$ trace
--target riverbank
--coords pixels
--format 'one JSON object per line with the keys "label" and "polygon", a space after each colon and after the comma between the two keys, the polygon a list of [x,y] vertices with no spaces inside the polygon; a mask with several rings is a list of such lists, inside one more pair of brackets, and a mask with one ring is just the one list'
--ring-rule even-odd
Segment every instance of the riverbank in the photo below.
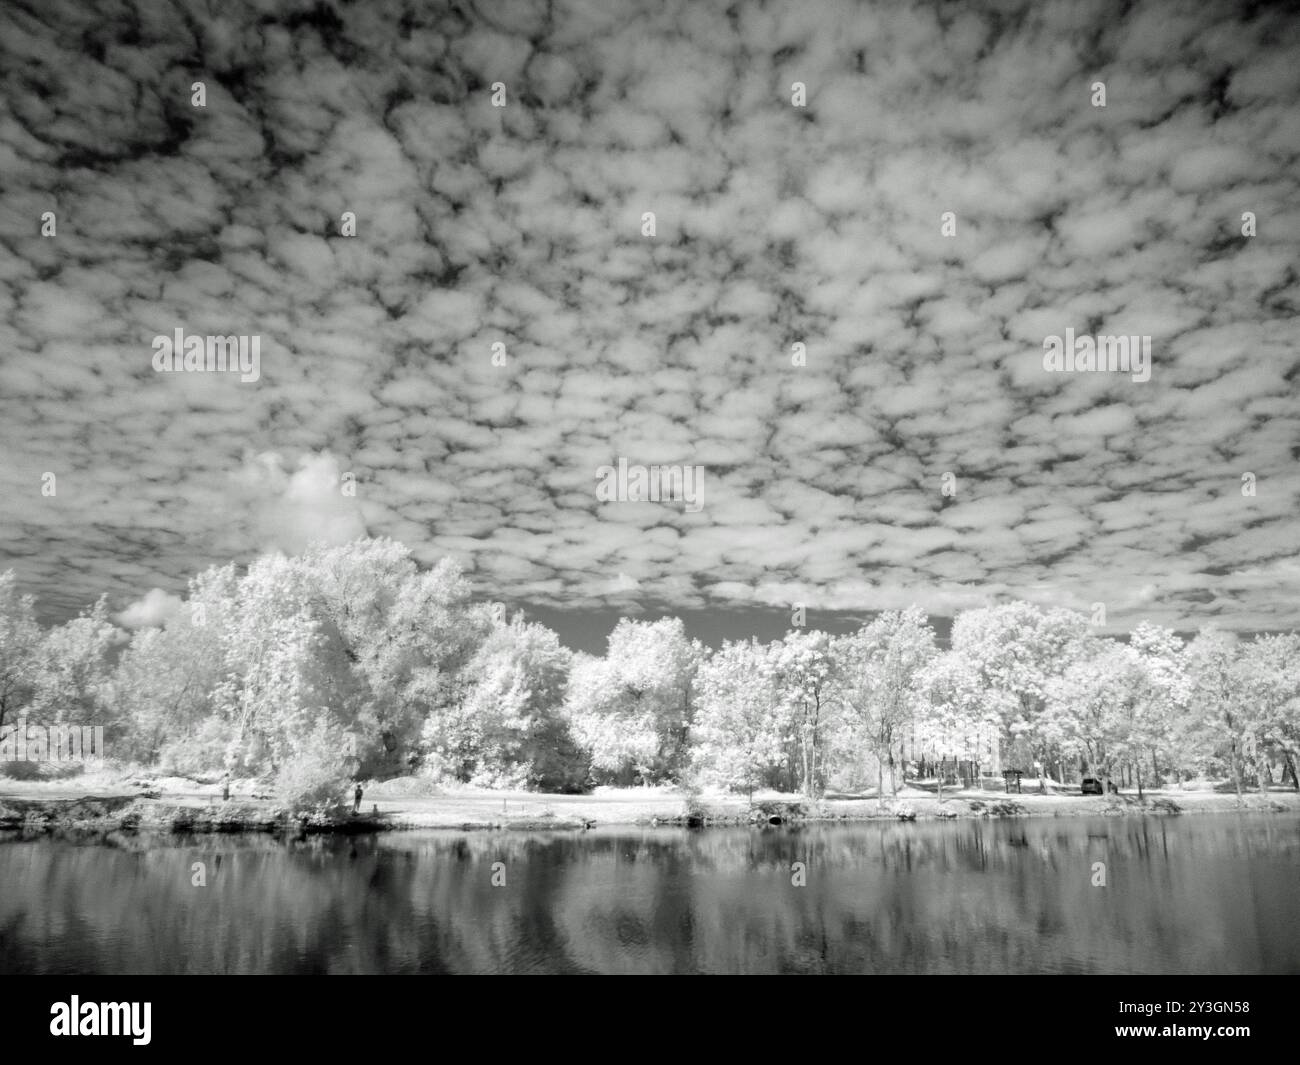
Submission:
{"label": "riverbank", "polygon": [[1031,788],[1020,794],[978,790],[945,790],[942,801],[935,792],[909,786],[879,805],[874,794],[834,795],[814,802],[792,794],[758,793],[753,797],[723,794],[690,795],[670,788],[599,789],[586,795],[557,795],[465,789],[443,790],[415,778],[367,785],[360,814],[345,809],[308,816],[289,812],[246,780],[235,782],[230,801],[223,801],[218,785],[179,778],[116,778],[104,773],[54,781],[0,780],[0,829],[33,834],[60,830],[190,832],[365,832],[424,829],[582,830],[600,825],[734,825],[1026,817],[1130,817],[1243,812],[1300,813],[1300,795],[1289,789],[1247,793],[1242,799],[1220,787],[1147,790],[1140,799],[1134,790],[1108,796],[1085,796],[1065,790],[1044,795]]}

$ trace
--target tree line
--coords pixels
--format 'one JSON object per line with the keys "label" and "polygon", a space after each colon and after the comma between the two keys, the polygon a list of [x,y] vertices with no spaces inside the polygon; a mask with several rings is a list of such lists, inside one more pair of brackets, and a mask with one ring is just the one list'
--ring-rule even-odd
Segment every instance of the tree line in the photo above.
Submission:
{"label": "tree line", "polygon": [[920,608],[885,612],[847,635],[796,628],[773,642],[729,641],[712,651],[687,635],[680,619],[620,620],[602,657],[568,650],[546,626],[472,599],[467,579],[451,560],[421,570],[406,547],[386,538],[366,540],[209,569],[190,580],[187,600],[163,625],[127,632],[113,623],[104,597],[72,621],[44,629],[11,571],[0,576],[0,730],[17,723],[104,725],[110,757],[191,777],[222,773],[268,779],[283,800],[303,805],[334,799],[350,780],[414,773],[484,786],[575,792],[599,784],[671,784],[749,792],[767,788],[819,797],[829,789],[875,788],[881,800],[914,774],[953,780],[1012,766],[1062,782],[1086,774],[1144,787],[1207,776],[1233,780],[1238,792],[1295,776],[1300,739],[1300,637],[1292,633],[1241,638],[1209,627],[1189,640],[1144,621],[1124,639],[1101,636],[1082,613],[1012,602],[958,613],[945,648]]}

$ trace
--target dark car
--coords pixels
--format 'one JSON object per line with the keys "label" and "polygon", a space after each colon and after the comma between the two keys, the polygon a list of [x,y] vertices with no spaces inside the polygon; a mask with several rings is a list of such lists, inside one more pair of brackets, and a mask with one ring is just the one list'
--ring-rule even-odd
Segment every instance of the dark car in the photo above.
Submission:
{"label": "dark car", "polygon": [[1100,779],[1089,777],[1083,779],[1081,785],[1082,794],[1087,795],[1091,794],[1100,795],[1104,794],[1104,790],[1103,783]]}

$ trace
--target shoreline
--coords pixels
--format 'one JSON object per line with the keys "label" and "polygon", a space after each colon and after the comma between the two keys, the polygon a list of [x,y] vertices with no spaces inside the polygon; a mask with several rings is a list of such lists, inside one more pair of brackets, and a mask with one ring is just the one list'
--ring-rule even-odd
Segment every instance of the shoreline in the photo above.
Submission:
{"label": "shoreline", "polygon": [[518,792],[460,791],[444,794],[388,794],[380,784],[369,791],[361,814],[297,815],[261,795],[234,796],[226,803],[207,790],[75,786],[68,782],[31,785],[0,779],[0,830],[32,836],[70,830],[79,832],[341,834],[429,830],[582,831],[597,827],[708,827],[1043,818],[1163,817],[1202,813],[1300,813],[1300,795],[1292,790],[1246,793],[1239,802],[1235,792],[1148,790],[1140,801],[1135,792],[1106,796],[989,792],[974,790],[945,792],[942,804],[935,795],[909,787],[880,809],[874,796],[839,796],[814,801],[791,795],[747,797],[726,795],[691,796],[665,789],[607,789],[583,796]]}

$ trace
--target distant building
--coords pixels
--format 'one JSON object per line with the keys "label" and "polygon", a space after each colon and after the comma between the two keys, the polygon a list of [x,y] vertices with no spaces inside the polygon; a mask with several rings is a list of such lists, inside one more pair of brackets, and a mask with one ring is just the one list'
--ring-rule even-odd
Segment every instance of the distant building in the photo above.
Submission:
{"label": "distant building", "polygon": [[999,731],[991,726],[977,730],[974,734],[938,729],[931,725],[913,727],[905,745],[908,757],[917,767],[917,772],[926,777],[940,775],[959,778],[966,784],[977,784],[980,777],[1002,777],[1002,762]]}

